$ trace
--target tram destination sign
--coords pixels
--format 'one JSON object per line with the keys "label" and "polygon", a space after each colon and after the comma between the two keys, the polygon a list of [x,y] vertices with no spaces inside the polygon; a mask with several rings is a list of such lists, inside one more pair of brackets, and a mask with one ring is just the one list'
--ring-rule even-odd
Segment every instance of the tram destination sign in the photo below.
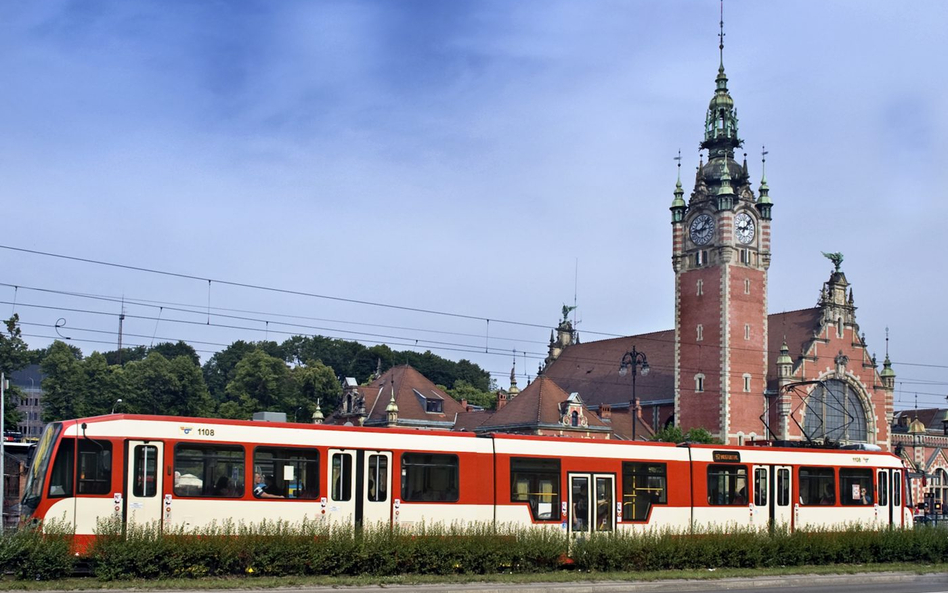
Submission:
{"label": "tram destination sign", "polygon": [[738,463],[741,461],[739,451],[713,451],[713,462]]}

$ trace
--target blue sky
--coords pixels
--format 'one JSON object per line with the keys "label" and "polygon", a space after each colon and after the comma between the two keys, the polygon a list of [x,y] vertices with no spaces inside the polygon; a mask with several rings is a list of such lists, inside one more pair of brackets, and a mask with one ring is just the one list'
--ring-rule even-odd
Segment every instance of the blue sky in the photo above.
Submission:
{"label": "blue sky", "polygon": [[[468,315],[481,322],[212,284],[210,307],[245,311],[254,319],[201,325],[201,314],[171,313],[171,302],[207,311],[208,283],[0,250],[0,308],[20,313],[30,345],[44,346],[59,329],[87,353],[114,348],[119,304],[32,289],[126,298],[125,344],[185,338],[205,356],[236,339],[284,339],[283,314],[309,318],[298,331],[389,342],[477,361],[505,386],[513,349],[519,351],[518,372],[534,375],[550,329],[499,323],[508,320],[551,327],[576,292],[582,339],[650,332],[674,326],[669,214],[679,148],[686,192],[691,190],[704,118],[718,63],[718,2],[605,1],[429,1],[405,2],[6,2],[0,5],[0,175],[5,215],[2,245],[250,284]],[[812,307],[832,267],[819,251],[841,251],[870,348],[883,356],[886,326],[900,383],[897,406],[940,405],[948,393],[948,369],[940,347],[947,333],[943,247],[948,181],[948,64],[943,45],[948,9],[944,2],[776,2],[729,1],[726,9],[725,63],[753,178],[759,179],[761,145],[768,148],[767,176],[775,204],[769,303],[772,312]]]}

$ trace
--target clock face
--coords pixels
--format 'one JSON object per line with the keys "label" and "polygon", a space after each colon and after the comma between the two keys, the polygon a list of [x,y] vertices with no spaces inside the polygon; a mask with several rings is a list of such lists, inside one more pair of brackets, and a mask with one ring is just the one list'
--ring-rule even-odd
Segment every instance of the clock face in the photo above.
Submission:
{"label": "clock face", "polygon": [[701,214],[692,221],[690,228],[690,235],[693,242],[697,245],[707,245],[711,240],[714,233],[714,219],[708,214]]}
{"label": "clock face", "polygon": [[746,212],[741,212],[735,218],[735,225],[738,241],[743,244],[748,244],[752,242],[755,236],[755,223],[753,218]]}

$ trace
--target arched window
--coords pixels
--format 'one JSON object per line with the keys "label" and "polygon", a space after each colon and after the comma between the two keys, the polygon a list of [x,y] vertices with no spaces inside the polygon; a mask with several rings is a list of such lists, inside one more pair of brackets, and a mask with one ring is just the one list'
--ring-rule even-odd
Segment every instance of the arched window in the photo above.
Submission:
{"label": "arched window", "polygon": [[843,381],[831,379],[814,388],[807,398],[806,405],[805,431],[810,438],[835,441],[867,442],[866,412],[858,395],[852,387]]}
{"label": "arched window", "polygon": [[571,426],[575,426],[573,427],[579,426],[579,412],[574,410],[571,414]]}
{"label": "arched window", "polygon": [[946,505],[948,505],[948,472],[941,468],[936,468],[932,474],[932,478],[929,484],[929,489],[933,494],[933,500],[941,503],[942,513],[945,513]]}

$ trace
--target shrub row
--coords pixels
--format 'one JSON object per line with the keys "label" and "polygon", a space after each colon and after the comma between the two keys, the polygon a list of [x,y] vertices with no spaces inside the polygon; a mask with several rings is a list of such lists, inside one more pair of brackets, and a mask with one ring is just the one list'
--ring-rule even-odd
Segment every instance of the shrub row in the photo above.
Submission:
{"label": "shrub row", "polygon": [[[95,541],[83,558],[100,580],[173,578],[214,576],[307,575],[490,574],[500,572],[541,572],[559,569],[566,563],[587,571],[634,571],[731,567],[736,568],[891,562],[948,562],[948,536],[940,529],[873,531],[856,527],[843,532],[809,531],[762,533],[747,531],[717,532],[689,535],[666,531],[641,534],[624,531],[569,540],[563,531],[485,526],[420,526],[411,531],[383,528],[356,531],[350,528],[268,522],[252,526],[224,524],[193,532],[162,533],[149,525],[125,528],[117,522],[101,523]],[[0,539],[0,569],[20,579],[54,579],[69,575],[76,566],[69,533],[49,525],[45,531],[25,530]]]}
{"label": "shrub row", "polygon": [[744,531],[686,536],[665,532],[638,534],[622,532],[577,541],[572,548],[571,557],[577,567],[591,571],[637,571],[708,568],[753,568],[790,566],[903,562],[939,563],[948,561],[948,533],[940,529],[899,530],[895,529],[878,531],[854,527],[844,531],[778,531],[772,534]]}

